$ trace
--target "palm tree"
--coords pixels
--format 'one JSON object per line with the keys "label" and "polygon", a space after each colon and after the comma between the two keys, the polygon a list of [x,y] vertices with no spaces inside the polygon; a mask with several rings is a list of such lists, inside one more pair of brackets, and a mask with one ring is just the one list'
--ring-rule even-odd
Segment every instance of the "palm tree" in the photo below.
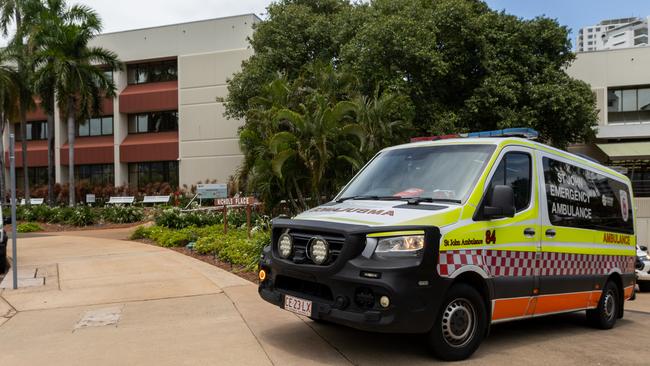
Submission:
{"label": "palm tree", "polygon": [[16,102],[18,98],[17,95],[18,91],[16,70],[7,63],[6,58],[6,52],[0,50],[0,152],[2,152],[0,155],[0,202],[4,202],[6,197],[5,176],[5,166],[3,139],[4,132],[9,120],[15,118],[17,113],[17,106]]}
{"label": "palm tree", "polygon": [[104,97],[114,97],[116,89],[112,79],[105,75],[104,69],[109,69],[115,71],[121,69],[121,63],[114,52],[98,47],[90,47],[87,43],[102,30],[101,21],[93,10],[84,6],[72,7],[85,15],[62,21],[60,25],[49,30],[40,40],[40,47],[36,50],[35,63],[36,68],[35,83],[35,88],[40,91],[50,89],[56,97],[56,103],[67,119],[69,154],[69,169],[68,174],[69,196],[69,203],[72,207],[75,203],[74,154],[75,126],[77,121],[83,120],[97,114],[101,107],[101,102]]}
{"label": "palm tree", "polygon": [[[28,43],[29,49],[36,50],[48,47],[47,42],[52,30],[62,26],[67,23],[78,23],[85,22],[92,24],[97,24],[96,14],[83,6],[75,5],[67,8],[65,0],[44,0],[31,2],[27,4],[24,21],[27,25]],[[55,202],[54,195],[55,171],[54,116],[56,103],[54,90],[55,74],[44,75],[37,85],[38,89],[34,91],[41,97],[41,106],[47,114],[48,160],[48,201],[52,206]]]}
{"label": "palm tree", "polygon": [[25,9],[30,3],[34,3],[37,0],[0,0],[0,30],[5,37],[13,24],[16,28],[15,34],[9,43],[8,48],[11,52],[11,61],[17,65],[17,90],[18,88],[17,98],[19,109],[19,113],[21,137],[24,193],[26,202],[30,203],[29,196],[30,196],[29,185],[27,153],[26,126],[26,116],[27,112],[33,105],[33,98],[29,81],[32,75],[32,71],[30,55],[26,50],[24,42],[25,32],[23,20]]}
{"label": "palm tree", "polygon": [[331,165],[333,160],[342,160],[356,169],[360,167],[361,161],[357,155],[361,148],[351,143],[347,136],[355,136],[362,145],[365,140],[364,132],[361,126],[354,122],[353,113],[356,107],[353,103],[346,101],[338,102],[332,106],[326,98],[320,95],[315,95],[308,107],[303,105],[300,112],[284,109],[277,112],[276,119],[277,123],[287,123],[290,130],[279,132],[272,136],[268,145],[273,155],[272,169],[279,177],[283,177],[283,170],[287,162],[291,159],[297,159],[307,170],[309,177],[311,198],[316,204],[320,204],[322,195],[329,195],[335,187],[327,186],[325,182],[334,182],[334,179],[324,179],[327,167]]}

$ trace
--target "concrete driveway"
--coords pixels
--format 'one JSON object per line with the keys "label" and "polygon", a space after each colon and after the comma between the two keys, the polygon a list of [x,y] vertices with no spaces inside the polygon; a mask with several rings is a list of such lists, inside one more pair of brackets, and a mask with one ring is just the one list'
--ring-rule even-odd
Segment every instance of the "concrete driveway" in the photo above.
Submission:
{"label": "concrete driveway", "polygon": [[[371,334],[332,325],[318,324],[279,309],[260,300],[255,285],[227,272],[170,250],[124,240],[129,234],[124,229],[33,236],[19,239],[19,279],[29,286],[17,290],[5,289],[0,291],[0,365],[265,365],[350,364],[369,365],[430,364],[435,362],[425,350],[423,336]],[[568,365],[601,364],[650,365],[650,294],[640,294],[637,301],[629,303],[625,318],[612,331],[596,331],[586,326],[584,314],[572,314],[495,326],[490,336],[471,360],[460,364],[493,365],[511,364]]]}

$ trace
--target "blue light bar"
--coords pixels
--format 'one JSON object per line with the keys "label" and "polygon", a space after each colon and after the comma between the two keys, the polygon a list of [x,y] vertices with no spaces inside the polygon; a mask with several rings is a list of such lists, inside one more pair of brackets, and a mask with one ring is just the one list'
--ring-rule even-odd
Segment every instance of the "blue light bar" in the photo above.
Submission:
{"label": "blue light bar", "polygon": [[[534,140],[538,138],[539,134],[536,130],[529,128],[509,128],[507,129],[495,130],[489,131],[471,132],[466,134],[466,137],[520,137],[529,139]],[[465,137],[465,135],[462,136]]]}

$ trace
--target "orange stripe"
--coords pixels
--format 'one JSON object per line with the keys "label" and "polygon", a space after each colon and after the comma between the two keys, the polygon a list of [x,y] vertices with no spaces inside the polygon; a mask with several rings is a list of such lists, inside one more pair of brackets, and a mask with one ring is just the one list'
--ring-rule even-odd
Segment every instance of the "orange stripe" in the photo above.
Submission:
{"label": "orange stripe", "polygon": [[597,307],[602,291],[592,291],[576,293],[547,295],[494,300],[492,321],[515,318],[526,316],[540,315],[552,313],[558,313],[566,311],[577,310]]}
{"label": "orange stripe", "polygon": [[634,286],[629,286],[624,289],[624,298],[627,300],[631,298],[634,290]]}
{"label": "orange stripe", "polygon": [[530,302],[531,297],[524,297],[520,298],[504,299],[499,299],[495,300],[492,318],[494,320],[505,319],[509,318],[520,317],[526,315]]}
{"label": "orange stripe", "polygon": [[577,309],[583,309],[590,306],[592,303],[592,293],[594,292],[598,293],[598,299],[600,296],[600,291],[594,291],[590,292],[587,292],[564,294],[542,296],[538,297],[535,311],[535,315],[567,311]]}

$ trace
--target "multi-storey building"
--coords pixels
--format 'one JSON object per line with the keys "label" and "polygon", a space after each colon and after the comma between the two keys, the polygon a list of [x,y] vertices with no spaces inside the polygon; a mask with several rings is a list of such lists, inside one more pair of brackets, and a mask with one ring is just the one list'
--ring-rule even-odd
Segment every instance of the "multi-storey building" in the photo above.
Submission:
{"label": "multi-storey building", "polygon": [[596,25],[580,28],[577,38],[576,46],[578,52],[594,51],[635,47],[644,46],[648,45],[648,18],[622,18],[605,20]]}
{"label": "multi-storey building", "polygon": [[[125,69],[110,74],[117,87],[117,97],[104,100],[100,114],[76,126],[74,170],[78,180],[88,180],[93,184],[112,184],[119,186],[142,187],[151,182],[167,182],[174,186],[193,185],[200,181],[213,180],[225,183],[242,162],[237,133],[242,121],[225,118],[222,100],[227,94],[227,80],[240,69],[242,62],[252,54],[247,38],[252,35],[252,25],[260,20],[253,14],[104,34],[93,39],[92,44],[114,51],[125,64]],[[27,115],[27,162],[31,184],[39,185],[47,183],[47,115],[38,107]],[[67,181],[69,165],[68,156],[67,123],[56,111],[55,116],[55,161],[56,181],[63,184]],[[22,165],[19,124],[12,124],[3,137],[7,149],[9,133],[16,132],[16,164],[19,183],[22,175]]]}
{"label": "multi-storey building", "polygon": [[650,68],[650,46],[624,49],[582,53],[578,54],[576,59],[566,72],[573,77],[589,83],[597,99],[598,118],[597,137],[595,143],[572,146],[571,150],[586,154],[626,174],[632,181],[637,209],[637,225],[640,243],[645,245],[650,244]]}

